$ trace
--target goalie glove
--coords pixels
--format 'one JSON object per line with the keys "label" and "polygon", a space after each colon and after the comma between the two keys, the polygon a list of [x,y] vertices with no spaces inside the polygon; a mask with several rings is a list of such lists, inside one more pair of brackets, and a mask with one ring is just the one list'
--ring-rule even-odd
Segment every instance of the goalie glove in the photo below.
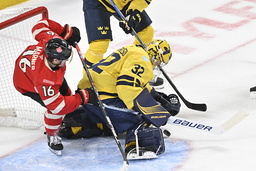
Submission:
{"label": "goalie glove", "polygon": [[71,27],[67,24],[65,24],[64,29],[64,30],[60,36],[64,38],[68,43],[74,47],[75,47],[75,42],[78,43],[81,39],[80,34],[80,30],[76,27]]}
{"label": "goalie glove", "polygon": [[132,29],[130,28],[135,28],[141,21],[141,12],[138,10],[133,10],[131,9],[127,11],[125,15],[126,16],[127,22],[122,20],[122,21],[119,22],[119,26],[123,29],[126,34],[128,34],[132,32]]}
{"label": "goalie glove", "polygon": [[178,96],[174,95],[176,94],[171,94],[167,96],[167,95],[161,92],[159,92],[155,91],[154,87],[151,92],[151,94],[155,100],[159,102],[161,105],[162,106],[173,116],[177,115],[179,113],[181,104],[180,104]]}

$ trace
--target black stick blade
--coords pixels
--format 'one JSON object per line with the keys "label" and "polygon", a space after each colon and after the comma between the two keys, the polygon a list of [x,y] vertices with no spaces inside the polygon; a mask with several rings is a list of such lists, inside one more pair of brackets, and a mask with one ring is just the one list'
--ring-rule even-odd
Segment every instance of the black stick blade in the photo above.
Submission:
{"label": "black stick blade", "polygon": [[200,104],[192,103],[186,100],[183,96],[179,91],[171,80],[166,73],[162,68],[162,67],[159,66],[160,71],[161,71],[166,79],[170,84],[181,99],[188,108],[195,110],[202,111],[206,111],[207,109],[207,108],[206,104]]}

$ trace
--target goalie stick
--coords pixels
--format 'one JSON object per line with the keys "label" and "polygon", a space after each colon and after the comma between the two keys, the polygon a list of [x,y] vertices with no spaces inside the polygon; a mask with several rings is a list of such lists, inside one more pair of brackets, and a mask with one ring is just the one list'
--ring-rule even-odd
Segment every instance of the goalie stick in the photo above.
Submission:
{"label": "goalie stick", "polygon": [[171,130],[170,126],[173,125],[181,126],[186,128],[190,128],[196,130],[217,134],[221,134],[227,131],[247,117],[249,115],[246,111],[242,110],[238,112],[237,113],[222,124],[218,126],[214,125],[211,125],[200,122],[190,120],[182,118],[176,117],[170,117],[167,124],[166,125],[161,127],[161,128],[167,137],[168,136],[170,135],[170,131],[168,130]]}
{"label": "goalie stick", "polygon": [[[171,80],[166,73],[162,68],[161,66],[158,66],[159,70],[163,73],[164,76],[172,87],[187,107],[194,110],[202,111],[206,111],[207,109],[207,105],[205,104],[200,104],[192,103],[186,100],[183,96],[179,91]],[[117,13],[122,19],[123,21],[127,22],[127,20],[123,14],[121,12],[113,1],[114,0],[109,0],[111,4]],[[146,46],[139,36],[138,35],[132,27],[132,35],[136,37],[136,38],[140,43],[144,49],[145,50],[146,50]]]}
{"label": "goalie stick", "polygon": [[128,169],[129,162],[128,161],[125,153],[118,138],[114,128],[110,119],[107,114],[105,107],[102,102],[99,95],[98,91],[95,86],[95,84],[87,67],[85,63],[84,59],[82,55],[82,53],[77,43],[75,43],[75,46],[81,61],[84,69],[86,73],[92,87],[97,96],[99,104],[99,106],[101,109],[107,121],[107,125],[111,131],[115,140],[116,143],[122,155],[124,161],[123,166],[121,170],[123,171],[127,171]]}

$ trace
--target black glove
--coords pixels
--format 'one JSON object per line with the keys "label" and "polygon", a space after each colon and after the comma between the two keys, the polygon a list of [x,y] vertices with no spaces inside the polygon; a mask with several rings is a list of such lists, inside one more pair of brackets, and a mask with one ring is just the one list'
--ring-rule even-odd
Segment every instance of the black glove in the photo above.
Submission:
{"label": "black glove", "polygon": [[154,90],[156,89],[152,89],[151,94],[153,98],[161,104],[161,106],[162,106],[173,116],[177,115],[179,113],[181,104],[180,103],[178,98],[179,97],[174,94],[171,94],[167,96],[167,95],[161,92],[158,92]]}
{"label": "black glove", "polygon": [[92,88],[86,88],[87,92],[88,90],[89,95],[89,99],[88,103],[90,103],[97,106],[99,105],[98,100],[99,102],[98,97],[95,92]]}
{"label": "black glove", "polygon": [[99,105],[98,102],[98,98],[95,92],[92,88],[87,88],[82,90],[80,89],[76,90],[76,93],[79,93],[80,97],[81,95],[82,104],[90,103],[97,106]]}
{"label": "black glove", "polygon": [[76,27],[71,27],[67,24],[65,24],[63,33],[60,36],[64,38],[68,43],[74,47],[75,47],[75,42],[78,43],[81,39],[80,34],[80,30]]}
{"label": "black glove", "polygon": [[134,28],[140,23],[141,19],[141,12],[138,10],[133,10],[131,9],[127,11],[125,15],[127,19],[127,22],[123,21],[121,21],[119,22],[119,26],[123,29],[126,34],[128,34],[132,32],[132,29],[130,28]]}
{"label": "black glove", "polygon": [[128,26],[127,22],[122,20],[123,21],[119,21],[119,25],[123,30],[126,34],[128,34],[132,32],[132,29]]}
{"label": "black glove", "polygon": [[128,19],[128,23],[127,21],[128,26],[134,28],[140,23],[141,19],[141,12],[138,10],[133,10],[131,9],[127,11],[126,15]]}

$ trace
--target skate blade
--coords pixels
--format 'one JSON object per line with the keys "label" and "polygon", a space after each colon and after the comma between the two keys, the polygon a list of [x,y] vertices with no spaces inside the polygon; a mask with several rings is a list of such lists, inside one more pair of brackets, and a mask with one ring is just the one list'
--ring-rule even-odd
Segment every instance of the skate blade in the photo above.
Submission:
{"label": "skate blade", "polygon": [[151,151],[147,151],[142,154],[144,155],[141,155],[141,156],[136,153],[131,153],[127,154],[127,159],[130,160],[142,160],[149,159],[153,159],[159,157],[156,155],[157,154]]}
{"label": "skate blade", "polygon": [[54,150],[50,148],[49,149],[50,151],[56,155],[59,156],[63,153],[62,152],[61,150]]}

